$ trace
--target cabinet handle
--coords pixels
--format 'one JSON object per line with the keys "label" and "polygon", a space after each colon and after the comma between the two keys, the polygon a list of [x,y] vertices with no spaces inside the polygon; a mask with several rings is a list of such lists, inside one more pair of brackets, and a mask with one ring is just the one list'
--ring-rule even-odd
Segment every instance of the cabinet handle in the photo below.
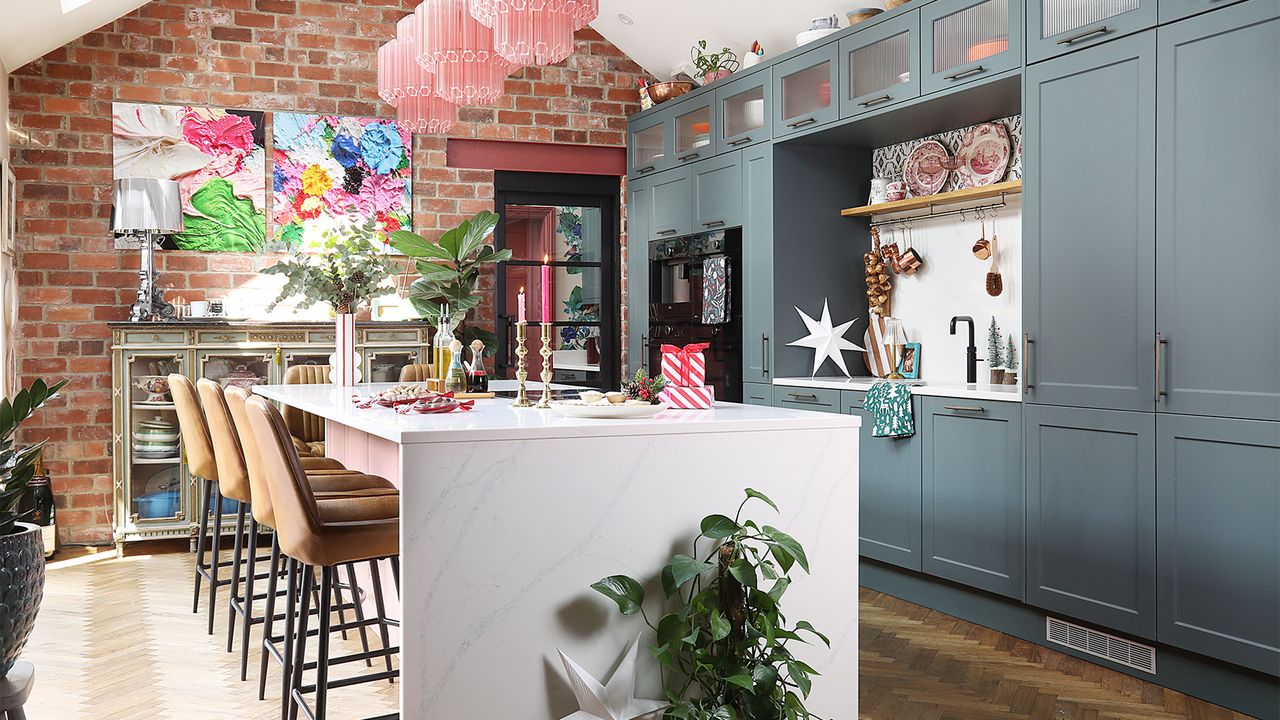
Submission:
{"label": "cabinet handle", "polygon": [[885,95],[875,98],[859,103],[859,107],[867,107],[891,100],[893,96],[889,95]]}
{"label": "cabinet handle", "polygon": [[1156,403],[1159,404],[1161,400],[1169,395],[1164,376],[1162,357],[1168,345],[1168,339],[1159,332],[1156,333],[1155,356],[1155,367]]}
{"label": "cabinet handle", "polygon": [[657,168],[653,165],[650,165],[637,169],[637,173],[643,174],[652,172]]}
{"label": "cabinet handle", "polygon": [[642,334],[642,344],[644,356],[640,361],[640,367],[647,367],[650,346],[647,334]]}
{"label": "cabinet handle", "polygon": [[706,228],[712,228],[724,226],[726,222],[722,220],[714,220],[716,221],[705,222],[701,225]]}
{"label": "cabinet handle", "polygon": [[793,129],[807,126],[816,123],[816,117],[809,117],[802,120],[796,121],[787,125],[787,127]]}
{"label": "cabinet handle", "polygon": [[1104,25],[1099,27],[1058,41],[1057,45],[1071,45],[1085,39],[1110,32],[1110,28]]}
{"label": "cabinet handle", "polygon": [[1031,339],[1027,333],[1024,333],[1023,358],[1024,380],[1024,394],[1031,394],[1035,386],[1032,382],[1030,347],[1036,342]]}
{"label": "cabinet handle", "polygon": [[743,144],[750,143],[753,139],[749,136],[744,136],[744,137],[728,142],[727,145],[731,147],[736,147]]}
{"label": "cabinet handle", "polygon": [[656,233],[658,236],[662,236],[673,235],[677,233],[677,230],[673,229],[668,229],[666,230],[661,230]]}
{"label": "cabinet handle", "polygon": [[812,402],[817,402],[818,398],[815,394],[809,393],[809,394],[787,393],[790,397],[797,401]]}
{"label": "cabinet handle", "polygon": [[976,74],[981,73],[985,71],[985,67],[981,65],[975,67],[952,74],[944,77],[944,79],[953,81],[964,78]]}
{"label": "cabinet handle", "polygon": [[979,406],[953,406],[949,405],[944,407],[944,409],[957,412],[971,412],[982,413],[986,412],[986,408]]}
{"label": "cabinet handle", "polygon": [[696,152],[684,155],[677,158],[680,162],[683,162],[699,158],[701,154]]}
{"label": "cabinet handle", "polygon": [[761,345],[762,359],[761,366],[763,375],[767,376],[769,372],[768,365],[768,339],[766,334],[762,333],[761,336]]}

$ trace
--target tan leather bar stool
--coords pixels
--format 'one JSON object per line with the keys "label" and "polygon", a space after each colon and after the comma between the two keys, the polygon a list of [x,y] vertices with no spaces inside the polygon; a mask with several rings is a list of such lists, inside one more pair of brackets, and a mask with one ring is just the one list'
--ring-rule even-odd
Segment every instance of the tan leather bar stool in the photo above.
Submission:
{"label": "tan leather bar stool", "polygon": [[409,364],[401,368],[400,379],[400,383],[421,383],[434,378],[433,366],[429,364]]}
{"label": "tan leather bar stool", "polygon": [[[251,509],[255,525],[275,528],[276,522],[265,470],[260,459],[257,437],[250,426],[246,409],[247,391],[230,386],[222,394],[231,418],[236,442],[247,473],[253,499]],[[391,506],[398,515],[398,492],[391,483],[380,477],[348,472],[341,474],[314,474],[305,468],[315,458],[300,458],[310,487],[320,504],[327,507],[353,497],[390,497],[394,504],[377,504],[378,512],[391,512]],[[288,616],[277,615],[275,605],[279,595],[280,546],[278,533],[273,536],[265,611],[261,618],[255,621],[249,613],[242,639],[242,678],[248,637],[248,624],[263,623],[262,649],[260,661],[259,699],[265,698],[268,658],[284,663],[288,649],[286,640],[288,634],[275,636],[274,627],[276,620],[285,619],[288,627],[290,620]],[[344,636],[347,629],[359,628],[366,653],[368,646],[365,628],[374,622],[365,620],[356,587],[354,566],[347,566],[348,584],[352,589],[357,621],[349,627],[340,612],[340,623]],[[244,602],[252,608],[253,587],[246,582]],[[381,628],[383,647],[389,646],[389,629],[383,624]],[[286,700],[289,686],[285,682],[283,693]],[[290,580],[296,584],[296,573],[290,573]],[[390,657],[385,660],[390,670]],[[215,432],[215,444],[219,435]]]}
{"label": "tan leather bar stool", "polygon": [[[301,456],[309,453],[321,456],[325,455],[325,422],[323,418],[286,405],[281,412],[293,439],[292,443]],[[286,370],[284,381],[285,385],[306,384],[330,384],[329,375],[333,368],[329,365],[293,365]]]}
{"label": "tan leather bar stool", "polygon": [[[251,397],[246,402],[249,423],[258,440],[261,475],[266,478],[276,520],[281,549],[293,566],[301,565],[301,580],[296,590],[291,575],[290,610],[286,612],[286,635],[294,638],[293,652],[286,651],[287,687],[286,720],[295,720],[300,709],[310,720],[326,719],[328,690],[362,683],[398,678],[399,670],[388,670],[332,681],[328,677],[330,665],[363,660],[371,656],[388,658],[400,649],[388,647],[373,653],[360,653],[337,658],[330,658],[331,604],[337,567],[350,563],[369,562],[374,573],[379,560],[399,558],[399,498],[391,496],[346,498],[335,501],[320,500],[310,488],[281,413],[263,398]],[[320,577],[317,658],[313,664],[305,662],[311,594],[318,570]],[[381,586],[375,573],[373,592],[383,625],[391,623],[385,617]],[[300,603],[296,632],[291,626],[293,597]],[[304,685],[304,671],[315,666],[315,684]],[[314,708],[308,705],[305,695],[315,692]]]}

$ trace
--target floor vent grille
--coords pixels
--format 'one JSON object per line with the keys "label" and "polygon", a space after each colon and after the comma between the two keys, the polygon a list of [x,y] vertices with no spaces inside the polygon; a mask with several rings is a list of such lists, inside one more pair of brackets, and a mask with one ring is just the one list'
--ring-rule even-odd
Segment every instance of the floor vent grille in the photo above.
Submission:
{"label": "floor vent grille", "polygon": [[1138,670],[1155,675],[1155,649],[1151,647],[1050,617],[1046,617],[1046,636],[1049,641]]}

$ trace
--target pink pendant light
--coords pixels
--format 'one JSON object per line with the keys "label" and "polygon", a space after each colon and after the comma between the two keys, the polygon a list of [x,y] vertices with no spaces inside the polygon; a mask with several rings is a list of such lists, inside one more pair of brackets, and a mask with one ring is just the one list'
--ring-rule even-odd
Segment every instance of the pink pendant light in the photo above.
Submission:
{"label": "pink pendant light", "polygon": [[457,106],[435,94],[436,79],[433,73],[418,63],[416,15],[409,15],[398,23],[398,36],[380,47],[378,53],[378,94],[383,100],[397,108],[397,120],[408,127],[411,132],[438,134],[445,134],[457,124]]}
{"label": "pink pendant light", "polygon": [[424,0],[416,9],[418,29],[419,62],[425,67],[436,66],[436,95],[459,105],[488,105],[501,98],[505,91],[505,78],[518,67],[494,51],[494,31],[474,19],[468,10],[468,0]]}
{"label": "pink pendant light", "polygon": [[468,0],[470,13],[477,20],[494,30],[495,48],[500,55],[518,65],[546,65],[558,63],[568,58],[574,51],[573,32],[584,27],[598,15],[598,0]]}

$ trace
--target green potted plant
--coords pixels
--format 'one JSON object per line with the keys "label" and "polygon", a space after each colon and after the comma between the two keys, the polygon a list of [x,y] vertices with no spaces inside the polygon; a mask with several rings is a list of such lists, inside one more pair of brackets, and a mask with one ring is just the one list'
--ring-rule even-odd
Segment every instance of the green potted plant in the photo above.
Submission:
{"label": "green potted plant", "polygon": [[44,442],[26,446],[15,446],[13,436],[21,424],[28,419],[66,384],[66,379],[48,387],[43,380],[37,379],[27,388],[20,390],[13,398],[0,401],[0,577],[7,580],[0,588],[0,679],[7,674],[28,640],[42,600],[45,566],[41,528],[37,525],[21,522],[23,515],[16,510],[35,472],[35,464]]}
{"label": "green potted plant", "polygon": [[483,341],[488,355],[497,351],[497,335],[482,328],[462,324],[468,312],[479,305],[482,299],[477,289],[482,269],[512,259],[511,250],[497,250],[487,241],[492,235],[500,218],[495,213],[483,211],[442,234],[438,241],[430,241],[415,233],[403,230],[392,232],[390,240],[392,247],[415,261],[419,277],[410,285],[409,300],[421,317],[431,320],[438,318],[443,306],[447,305],[455,335],[466,345],[477,339]]}
{"label": "green potted plant", "polygon": [[[744,507],[754,499],[778,510],[776,504],[762,493],[749,488],[734,517],[716,514],[703,518],[691,555],[678,554],[661,570],[661,584],[670,609],[654,624],[644,610],[645,590],[640,581],[625,575],[606,576],[591,587],[615,602],[623,615],[640,615],[657,636],[650,652],[661,663],[668,707],[664,716],[671,720],[806,720],[814,717],[804,705],[817,671],[793,655],[789,643],[821,642],[830,647],[829,640],[804,619],[789,626],[780,606],[795,567],[810,571],[803,547],[785,531],[741,517]],[[699,547],[703,540],[710,540],[709,546]]]}
{"label": "green potted plant", "polygon": [[708,85],[720,79],[726,78],[739,68],[739,64],[735,53],[727,47],[723,47],[720,51],[708,52],[708,41],[704,39],[699,41],[691,50],[691,59],[699,75],[704,81],[704,85]]}
{"label": "green potted plant", "polygon": [[384,248],[370,239],[378,236],[377,222],[372,219],[361,225],[326,230],[317,246],[307,248],[291,247],[288,257],[261,271],[265,274],[285,276],[286,284],[268,307],[268,312],[289,297],[299,297],[298,308],[305,309],[317,303],[327,303],[337,315],[353,313],[361,302],[392,292],[393,288],[383,284],[393,273]]}

